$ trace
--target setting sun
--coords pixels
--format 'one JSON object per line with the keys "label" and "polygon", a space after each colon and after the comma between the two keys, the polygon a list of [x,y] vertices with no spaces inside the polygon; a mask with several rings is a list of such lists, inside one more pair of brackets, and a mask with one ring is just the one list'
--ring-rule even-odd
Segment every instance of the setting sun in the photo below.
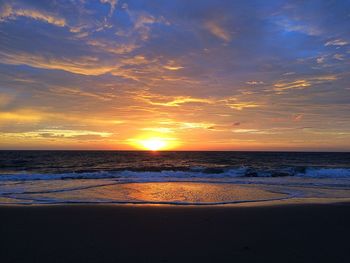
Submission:
{"label": "setting sun", "polygon": [[144,140],[140,142],[144,148],[148,150],[155,151],[160,150],[166,147],[167,144],[166,141],[163,140],[158,138],[151,138],[153,139]]}
{"label": "setting sun", "polygon": [[180,145],[176,138],[155,137],[142,136],[142,137],[130,139],[128,140],[130,144],[134,147],[138,149],[154,151],[163,150],[168,150],[176,148]]}
{"label": "setting sun", "polygon": [[140,137],[128,139],[129,144],[135,148],[142,150],[155,151],[171,150],[178,147],[180,145],[179,141],[175,138],[161,137],[149,135],[145,135]]}

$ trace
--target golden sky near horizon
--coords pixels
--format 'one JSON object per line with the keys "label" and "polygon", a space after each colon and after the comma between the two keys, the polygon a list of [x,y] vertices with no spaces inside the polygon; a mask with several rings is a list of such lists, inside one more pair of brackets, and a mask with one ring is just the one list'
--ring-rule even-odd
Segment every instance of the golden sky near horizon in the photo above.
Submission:
{"label": "golden sky near horizon", "polygon": [[69,1],[64,4],[59,1],[4,1],[0,3],[0,149],[100,149],[129,150],[133,149],[202,150],[350,150],[350,26],[349,3],[340,1],[311,1],[307,3],[292,1],[223,1],[130,1],[103,0],[97,1]]}

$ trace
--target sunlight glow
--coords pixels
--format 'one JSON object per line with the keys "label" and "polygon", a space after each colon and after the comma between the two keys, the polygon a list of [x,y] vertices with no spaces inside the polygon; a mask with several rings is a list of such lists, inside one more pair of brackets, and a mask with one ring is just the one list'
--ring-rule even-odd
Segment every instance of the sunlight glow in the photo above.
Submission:
{"label": "sunlight glow", "polygon": [[159,137],[151,136],[142,136],[142,137],[130,139],[128,140],[130,144],[134,147],[139,149],[153,151],[164,150],[168,150],[173,149],[178,147],[179,143],[176,138]]}
{"label": "sunlight glow", "polygon": [[158,138],[154,138],[150,139],[141,141],[141,143],[145,149],[152,150],[150,151],[155,151],[163,149],[167,144],[166,141],[163,140]]}

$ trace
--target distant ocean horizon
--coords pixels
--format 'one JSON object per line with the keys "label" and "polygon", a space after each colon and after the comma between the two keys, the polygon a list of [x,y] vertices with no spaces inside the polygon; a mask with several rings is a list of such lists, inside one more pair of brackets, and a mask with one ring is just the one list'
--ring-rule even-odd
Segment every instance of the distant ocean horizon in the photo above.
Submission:
{"label": "distant ocean horizon", "polygon": [[0,149],[0,152],[10,152],[14,151],[21,152],[146,152],[151,153],[174,152],[223,152],[246,153],[350,153],[350,151],[346,150],[329,151],[315,150],[307,150],[303,151],[299,150],[246,150],[159,150],[155,151],[149,150],[126,150],[92,149],[52,149],[46,150],[48,149]]}

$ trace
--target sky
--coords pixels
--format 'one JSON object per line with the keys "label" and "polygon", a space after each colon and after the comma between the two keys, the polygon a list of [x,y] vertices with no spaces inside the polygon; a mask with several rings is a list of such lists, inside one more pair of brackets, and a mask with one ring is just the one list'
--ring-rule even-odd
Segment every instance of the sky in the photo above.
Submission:
{"label": "sky", "polygon": [[165,150],[241,150],[350,151],[350,0],[269,1],[181,0],[115,0],[0,1],[0,149],[94,149],[127,150],[147,148],[153,141]]}

